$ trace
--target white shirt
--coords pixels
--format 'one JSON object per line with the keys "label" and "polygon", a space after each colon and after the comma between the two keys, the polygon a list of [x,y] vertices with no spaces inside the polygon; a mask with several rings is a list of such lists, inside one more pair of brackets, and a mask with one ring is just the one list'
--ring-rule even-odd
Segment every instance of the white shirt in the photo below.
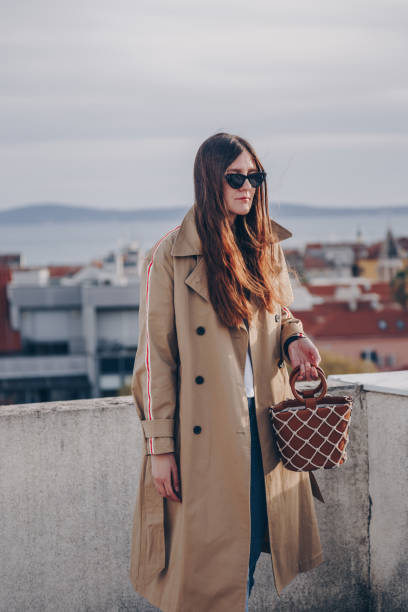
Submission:
{"label": "white shirt", "polygon": [[253,375],[252,365],[249,353],[249,346],[246,354],[246,358],[244,376],[244,381],[246,392],[247,397],[253,397],[255,396],[254,392],[254,388]]}

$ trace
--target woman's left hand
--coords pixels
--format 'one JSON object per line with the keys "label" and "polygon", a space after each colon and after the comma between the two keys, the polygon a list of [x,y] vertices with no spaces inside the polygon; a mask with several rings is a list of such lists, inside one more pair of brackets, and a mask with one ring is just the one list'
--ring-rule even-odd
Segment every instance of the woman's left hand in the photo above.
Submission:
{"label": "woman's left hand", "polygon": [[310,339],[306,337],[307,338],[301,338],[289,344],[288,351],[292,367],[300,366],[300,371],[298,376],[298,380],[315,380],[319,377],[315,366],[319,365],[321,358],[317,348]]}

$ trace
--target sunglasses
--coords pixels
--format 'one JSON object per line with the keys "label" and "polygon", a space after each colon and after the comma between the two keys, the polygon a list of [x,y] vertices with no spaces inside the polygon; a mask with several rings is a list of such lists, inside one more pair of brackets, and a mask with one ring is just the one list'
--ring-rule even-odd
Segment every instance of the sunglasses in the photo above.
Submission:
{"label": "sunglasses", "polygon": [[234,173],[226,174],[225,177],[228,184],[234,189],[238,189],[242,187],[247,178],[253,188],[258,187],[265,181],[266,173],[264,172],[256,172],[246,175],[238,173]]}

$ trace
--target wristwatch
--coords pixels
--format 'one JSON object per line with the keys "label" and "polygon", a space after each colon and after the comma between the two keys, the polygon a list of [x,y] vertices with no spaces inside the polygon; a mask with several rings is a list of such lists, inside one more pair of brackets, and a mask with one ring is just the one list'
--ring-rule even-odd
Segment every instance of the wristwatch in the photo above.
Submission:
{"label": "wristwatch", "polygon": [[299,332],[295,335],[288,337],[284,344],[284,351],[286,355],[288,358],[289,360],[288,348],[290,343],[297,340],[301,338],[305,338],[306,337],[304,333],[300,332]]}

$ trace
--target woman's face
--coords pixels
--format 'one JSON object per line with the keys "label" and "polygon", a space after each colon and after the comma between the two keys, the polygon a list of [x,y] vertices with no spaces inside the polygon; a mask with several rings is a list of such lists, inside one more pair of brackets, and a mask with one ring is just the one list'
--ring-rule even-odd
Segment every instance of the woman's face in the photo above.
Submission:
{"label": "woman's face", "polygon": [[[240,189],[233,189],[224,178],[223,187],[223,195],[224,201],[229,212],[229,219],[231,224],[233,224],[237,215],[246,215],[250,210],[255,192],[256,188],[252,187],[247,178]],[[248,151],[244,150],[228,167],[224,174],[235,173],[245,174],[246,175],[252,172],[257,172],[257,168],[252,157]]]}

